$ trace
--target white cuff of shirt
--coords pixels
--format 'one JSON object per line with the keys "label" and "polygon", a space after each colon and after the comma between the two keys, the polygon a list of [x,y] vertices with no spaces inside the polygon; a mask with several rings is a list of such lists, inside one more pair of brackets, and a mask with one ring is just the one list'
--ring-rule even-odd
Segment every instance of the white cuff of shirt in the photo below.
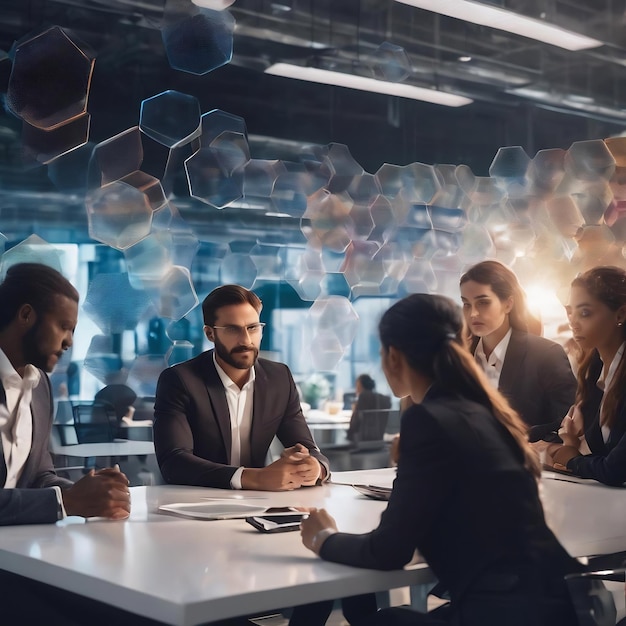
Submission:
{"label": "white cuff of shirt", "polygon": [[242,490],[243,486],[241,481],[244,468],[243,466],[237,469],[231,478],[230,485],[232,489]]}
{"label": "white cuff of shirt", "polygon": [[52,486],[52,489],[54,489],[56,496],[58,505],[57,512],[57,520],[61,520],[67,517],[67,514],[64,506],[61,488],[58,486]]}

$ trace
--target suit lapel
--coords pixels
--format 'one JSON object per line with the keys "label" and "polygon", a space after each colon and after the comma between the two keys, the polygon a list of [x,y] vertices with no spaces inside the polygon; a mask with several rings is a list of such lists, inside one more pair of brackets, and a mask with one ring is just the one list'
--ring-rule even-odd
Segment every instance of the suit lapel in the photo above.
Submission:
{"label": "suit lapel", "polygon": [[250,435],[250,454],[253,466],[263,466],[267,451],[264,445],[258,445],[263,443],[263,437],[260,437],[263,425],[263,419],[267,414],[266,410],[268,381],[266,372],[258,360],[255,366],[255,376],[253,402],[252,421]]}
{"label": "suit lapel", "polygon": [[[37,449],[41,445],[48,446],[47,428],[50,416],[51,408],[51,398],[47,380],[44,373],[40,371],[40,380],[36,387],[33,388],[31,403],[32,425],[32,432],[31,451],[27,459],[17,485],[19,487],[27,487],[30,483],[34,464],[38,464],[39,460],[34,458],[38,455],[33,454],[33,450]],[[42,438],[46,440],[42,443]]]}
{"label": "suit lapel", "polygon": [[520,370],[526,357],[527,351],[527,344],[525,334],[517,331],[513,329],[504,359],[503,365],[500,376],[498,388],[507,398],[515,385],[520,383]]}
{"label": "suit lapel", "polygon": [[220,430],[228,461],[230,463],[232,440],[230,417],[224,386],[215,367],[213,359],[213,350],[206,352],[206,357],[201,365],[205,384],[214,416]]}

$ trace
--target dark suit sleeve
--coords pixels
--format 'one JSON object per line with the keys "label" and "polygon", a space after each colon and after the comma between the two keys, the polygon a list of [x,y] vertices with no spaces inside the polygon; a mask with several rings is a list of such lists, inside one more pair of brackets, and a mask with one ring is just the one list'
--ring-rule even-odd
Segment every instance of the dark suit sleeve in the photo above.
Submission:
{"label": "dark suit sleeve", "polygon": [[229,489],[231,479],[237,468],[200,457],[194,454],[194,437],[188,418],[191,413],[192,395],[175,368],[168,368],[162,372],[157,383],[153,431],[156,455],[162,475],[168,483],[222,488]]}
{"label": "dark suit sleeve", "polygon": [[[377,529],[370,533],[359,535],[340,533],[330,536],[323,544],[320,556],[327,560],[350,565],[375,569],[388,570],[401,568],[411,560],[417,545],[423,544],[424,540],[430,533],[439,516],[439,511],[450,489],[454,465],[449,448],[435,420],[419,405],[408,410],[403,419],[402,432],[400,439],[400,461],[390,500]],[[406,419],[408,411],[411,415]]]}
{"label": "dark suit sleeve", "polygon": [[[315,457],[326,470],[326,481],[330,475],[330,471],[328,459],[321,453],[312,435],[302,412],[300,398],[296,388],[295,383],[287,366],[281,365],[284,370],[284,380],[280,382],[288,389],[288,399],[284,414],[276,435],[285,448],[290,447],[298,443],[304,445],[309,451],[311,456]],[[273,384],[278,381],[272,381]]]}
{"label": "dark suit sleeve", "polygon": [[[608,485],[613,486],[622,486],[626,481],[626,434],[623,434],[615,446],[606,455],[596,454],[575,457],[567,463],[567,468],[578,476],[585,478],[591,478]],[[622,408],[622,413],[621,418],[626,420],[625,408]]]}
{"label": "dark suit sleeve", "polygon": [[45,523],[55,523],[58,519],[58,503],[55,491],[51,489],[0,489],[0,525],[40,524]]}

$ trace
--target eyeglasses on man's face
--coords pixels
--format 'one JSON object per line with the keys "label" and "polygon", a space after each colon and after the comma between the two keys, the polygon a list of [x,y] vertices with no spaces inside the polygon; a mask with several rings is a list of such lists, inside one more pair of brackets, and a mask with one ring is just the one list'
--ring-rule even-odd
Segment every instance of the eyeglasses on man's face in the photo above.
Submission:
{"label": "eyeglasses on man's face", "polygon": [[226,336],[235,338],[240,336],[245,333],[251,336],[257,336],[261,334],[266,323],[257,322],[259,323],[250,324],[245,326],[236,325],[214,326],[206,326],[206,328],[212,328],[215,330],[222,330]]}

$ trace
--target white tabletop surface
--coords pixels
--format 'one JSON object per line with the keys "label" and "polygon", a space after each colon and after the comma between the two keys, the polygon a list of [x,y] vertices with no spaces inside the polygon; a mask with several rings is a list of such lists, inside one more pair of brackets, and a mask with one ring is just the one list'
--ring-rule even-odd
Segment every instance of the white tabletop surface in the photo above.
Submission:
{"label": "white tabletop surface", "polygon": [[239,492],[178,486],[135,487],[131,489],[132,517],[126,522],[84,521],[74,517],[54,525],[4,527],[0,535],[0,561],[4,569],[97,599],[164,622],[185,626],[246,614],[258,614],[275,609],[313,601],[393,588],[429,581],[433,577],[425,564],[418,564],[411,569],[388,572],[361,569],[325,562],[303,547],[299,533],[261,534],[242,519],[211,521],[186,519],[156,512],[160,505],[181,502],[196,502],[208,497],[229,498],[234,501],[264,506],[324,506],[337,518],[340,528],[357,532],[367,532],[375,527],[385,503],[364,498],[349,486],[328,485],[283,493]]}

